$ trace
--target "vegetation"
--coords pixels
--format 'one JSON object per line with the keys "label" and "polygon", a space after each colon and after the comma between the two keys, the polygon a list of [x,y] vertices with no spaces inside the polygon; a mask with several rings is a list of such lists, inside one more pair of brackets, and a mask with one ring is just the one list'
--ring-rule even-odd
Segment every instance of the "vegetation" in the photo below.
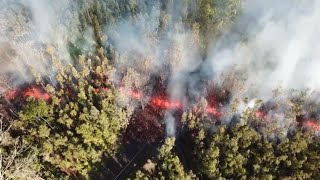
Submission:
{"label": "vegetation", "polygon": [[36,169],[37,158],[35,152],[29,151],[29,147],[21,143],[21,139],[17,138],[13,138],[10,134],[11,129],[12,125],[10,121],[1,113],[0,130],[0,179],[42,179]]}
{"label": "vegetation", "polygon": [[150,172],[149,170],[150,174],[146,173],[141,172],[143,171],[138,170],[135,175],[135,179],[186,179],[186,180],[195,178],[196,176],[190,171],[191,172],[186,172],[183,166],[180,161],[178,156],[174,154],[173,149],[175,142],[175,138],[166,138],[163,144],[159,149],[159,153],[155,163],[159,164],[155,166],[156,168],[151,171]]}
{"label": "vegetation", "polygon": [[[160,104],[161,108],[152,105],[152,96],[147,102],[139,92],[159,95],[158,99],[170,97],[167,93],[168,76],[175,73],[169,68],[169,63],[181,65],[181,46],[177,45],[180,37],[169,42],[161,41],[164,36],[164,31],[176,31],[180,33],[179,28],[169,26],[176,26],[175,14],[184,28],[191,30],[192,38],[186,38],[190,50],[198,49],[204,57],[209,44],[209,40],[218,38],[231,28],[234,21],[241,12],[241,0],[182,0],[178,3],[168,0],[149,1],[127,0],[94,0],[90,2],[78,0],[76,5],[81,9],[77,13],[79,24],[74,32],[76,38],[67,40],[67,56],[71,61],[63,59],[57,46],[44,44],[45,50],[40,52],[41,58],[48,59],[47,65],[53,73],[49,74],[39,72],[28,66],[27,70],[33,80],[20,86],[27,86],[26,92],[12,91],[9,100],[6,95],[1,97],[0,142],[0,179],[98,179],[118,178],[123,179],[175,179],[179,180],[198,179],[318,179],[320,175],[320,139],[317,130],[305,128],[299,121],[306,103],[303,92],[300,98],[290,100],[291,106],[286,110],[286,119],[297,121],[295,128],[278,127],[275,119],[264,122],[256,113],[261,111],[257,107],[245,109],[238,118],[232,103],[228,107],[234,116],[228,124],[207,111],[209,105],[215,105],[215,100],[227,101],[225,97],[214,96],[195,105],[190,103],[188,110],[181,108],[178,102],[174,110],[170,109],[170,101]],[[140,36],[152,41],[150,51],[160,57],[170,59],[164,65],[163,72],[158,72],[160,62],[152,67],[152,57],[144,54],[144,50],[150,47],[143,47],[135,52],[118,52],[115,44],[116,38],[107,36],[105,32],[126,21],[132,24],[144,14],[151,16],[154,7],[159,7],[158,18],[153,32],[148,32]],[[177,132],[175,137],[165,137],[165,120],[169,111],[176,120]],[[142,150],[126,153],[126,147],[130,148],[134,147]],[[154,47],[158,47],[164,54],[152,52]],[[167,49],[161,49],[163,44],[170,44]],[[124,60],[126,66],[116,64]],[[87,39],[87,33],[94,37]],[[117,164],[119,168],[112,169]]]}
{"label": "vegetation", "polygon": [[111,85],[109,79],[113,72],[112,68],[108,65],[108,61],[103,55],[103,50],[101,49],[99,55],[91,61],[84,56],[80,56],[78,68],[69,66],[63,68],[58,61],[54,63],[58,70],[57,77],[58,83],[54,86],[39,81],[48,92],[52,100],[48,101],[31,98],[27,99],[25,106],[21,109],[18,116],[19,120],[16,120],[13,125],[15,131],[22,139],[22,143],[27,146],[36,147],[38,151],[37,155],[40,159],[39,165],[40,170],[45,169],[44,176],[54,178],[58,172],[69,176],[80,177],[87,177],[89,172],[95,167],[95,163],[99,162],[103,156],[110,156],[114,155],[119,146],[122,134],[128,123],[128,118],[130,115],[130,110],[124,109],[117,105],[116,100],[119,96],[117,91]]}

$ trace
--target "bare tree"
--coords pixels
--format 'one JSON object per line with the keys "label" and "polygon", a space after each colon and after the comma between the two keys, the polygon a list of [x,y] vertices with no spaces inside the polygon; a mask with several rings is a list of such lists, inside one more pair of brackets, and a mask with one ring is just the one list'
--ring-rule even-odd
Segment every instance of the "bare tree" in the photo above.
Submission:
{"label": "bare tree", "polygon": [[21,140],[18,138],[13,138],[10,134],[10,130],[12,126],[12,121],[8,121],[1,112],[0,117],[0,180],[6,180],[18,178],[18,179],[33,180],[38,180],[42,179],[34,168],[35,163],[37,158],[34,154],[26,152],[30,148],[27,146],[22,144]]}

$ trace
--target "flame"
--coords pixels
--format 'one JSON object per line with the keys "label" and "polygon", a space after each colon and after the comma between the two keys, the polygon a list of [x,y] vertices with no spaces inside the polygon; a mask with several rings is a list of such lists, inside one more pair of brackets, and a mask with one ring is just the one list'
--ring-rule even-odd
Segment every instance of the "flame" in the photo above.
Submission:
{"label": "flame", "polygon": [[215,108],[213,107],[208,107],[207,109],[207,113],[210,114],[211,114],[217,117],[221,117],[223,114]]}
{"label": "flame", "polygon": [[167,109],[181,109],[182,107],[181,102],[179,101],[171,101],[165,98],[159,97],[153,97],[151,100],[152,105],[160,108]]}
{"label": "flame", "polygon": [[132,98],[135,99],[140,99],[142,96],[143,95],[139,92],[134,91],[130,93]]}
{"label": "flame", "polygon": [[[21,97],[32,97],[36,99],[39,99],[47,101],[51,99],[50,95],[46,92],[40,87],[34,86],[35,87],[30,87],[24,90],[15,89],[11,89],[11,90],[4,93],[3,97],[7,100],[13,100],[17,97],[21,95],[23,96]],[[155,95],[157,96],[152,96],[150,102],[151,105],[157,108],[164,109],[172,109],[181,110],[183,107],[181,101],[175,100],[171,100],[169,99],[165,96]],[[133,99],[138,100],[139,100],[143,97],[143,93],[140,92],[135,90],[126,90],[122,87],[120,87],[119,90],[124,93],[125,93]],[[313,131],[320,132],[320,123],[314,120],[308,120],[303,123],[304,126],[313,130]],[[213,106],[208,106],[205,112],[216,117],[220,117],[224,114],[221,114],[223,113]],[[259,110],[255,112],[255,117],[259,119],[263,119],[265,118],[267,113],[263,110]],[[98,88],[100,89],[95,89],[95,92],[108,91],[109,91],[109,88]]]}
{"label": "flame", "polygon": [[261,119],[265,118],[266,114],[266,112],[259,110],[255,112],[255,114],[256,118]]}
{"label": "flame", "polygon": [[[163,109],[182,109],[183,107],[181,102],[177,100],[169,100],[168,98],[160,96],[154,96],[153,98],[152,96],[150,101],[152,106]],[[126,90],[123,86],[119,87],[119,91],[126,94],[132,98],[133,99],[137,100],[141,99],[143,95],[141,92],[134,90]],[[213,115],[217,117],[221,117],[222,115],[223,114],[216,109],[217,108],[212,107],[208,107],[206,111],[209,114]],[[104,91],[108,91],[110,89],[106,88],[101,89]],[[96,92],[100,92],[101,91],[100,89],[96,89]]]}
{"label": "flame", "polygon": [[96,87],[95,92],[98,93],[102,91],[105,92],[109,91],[109,88],[103,88],[99,89],[101,88],[97,88]]}
{"label": "flame", "polygon": [[[152,97],[150,101],[151,105],[157,108],[164,109],[181,110],[183,107],[182,102],[177,100],[171,100],[164,96],[157,95]],[[44,92],[42,88],[34,86],[34,87],[27,88],[26,90],[22,90],[22,96],[25,97],[32,97],[36,99],[39,99],[47,101],[51,98],[49,94],[46,92]],[[124,93],[128,95],[131,98],[135,100],[139,100],[143,97],[143,93],[140,92],[136,90],[125,90],[124,87],[119,87],[119,91]],[[7,100],[12,100],[19,96],[19,91],[18,89],[14,89],[9,91],[4,94],[4,98]],[[206,111],[207,114],[213,115],[217,117],[221,117],[222,113],[218,111],[215,107],[208,107]],[[97,88],[93,90],[97,93],[102,92],[106,92],[110,90],[109,88]]]}
{"label": "flame", "polygon": [[8,91],[4,94],[4,98],[7,100],[12,100],[17,96],[18,90],[17,89],[13,89],[13,90]]}
{"label": "flame", "polygon": [[[29,88],[25,89],[27,90],[22,91],[22,96],[25,97],[34,97],[36,99],[41,99],[47,101],[51,98],[49,94],[47,92],[43,92],[41,88],[37,87],[33,87]],[[14,89],[9,91],[8,91],[4,94],[4,98],[7,100],[14,100],[18,95],[19,97],[21,91],[17,90],[19,89]]]}
{"label": "flame", "polygon": [[26,97],[34,97],[36,99],[41,99],[47,101],[51,98],[49,94],[46,92],[40,92],[42,91],[38,88],[34,87],[30,88],[27,89],[27,90],[23,92],[23,96]]}
{"label": "flame", "polygon": [[309,120],[305,122],[304,125],[309,128],[313,130],[313,131],[320,132],[320,124],[312,120]]}
{"label": "flame", "polygon": [[142,95],[142,93],[138,91],[132,90],[131,89],[127,90],[123,87],[121,87],[123,86],[119,87],[119,91],[128,95],[133,99],[141,99]]}

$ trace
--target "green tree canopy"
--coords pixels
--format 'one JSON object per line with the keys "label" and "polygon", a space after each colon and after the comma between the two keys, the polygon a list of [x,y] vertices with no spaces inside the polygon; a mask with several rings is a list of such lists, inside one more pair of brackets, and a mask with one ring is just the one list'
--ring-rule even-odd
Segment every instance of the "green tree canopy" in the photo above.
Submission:
{"label": "green tree canopy", "polygon": [[[59,170],[70,176],[78,177],[86,177],[88,173],[101,158],[104,153],[111,157],[115,153],[120,144],[122,134],[128,123],[128,119],[131,112],[117,105],[118,92],[110,83],[109,78],[113,72],[112,68],[108,65],[108,61],[103,55],[103,51],[100,49],[100,54],[92,60],[81,55],[79,62],[80,63],[78,67],[71,66],[63,67],[56,63],[56,67],[59,71],[57,78],[59,83],[55,85],[42,82],[41,83],[50,94],[51,100],[47,101],[30,98],[19,114],[19,119],[14,123],[15,130],[20,133],[24,143],[38,148],[43,172],[50,171],[46,165],[49,164],[58,167]],[[94,82],[91,77],[95,77]]]}

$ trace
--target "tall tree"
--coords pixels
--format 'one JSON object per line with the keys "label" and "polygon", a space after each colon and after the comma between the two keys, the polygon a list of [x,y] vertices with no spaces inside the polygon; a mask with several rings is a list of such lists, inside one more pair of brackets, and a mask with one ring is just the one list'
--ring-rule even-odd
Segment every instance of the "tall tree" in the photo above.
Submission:
{"label": "tall tree", "polygon": [[78,67],[70,66],[63,67],[59,62],[55,62],[55,66],[59,71],[57,77],[58,81],[58,85],[47,84],[42,81],[42,84],[50,95],[51,100],[42,100],[33,98],[29,98],[27,102],[19,114],[19,119],[14,123],[15,130],[19,132],[24,141],[24,144],[30,145],[38,148],[41,162],[42,170],[45,176],[50,176],[49,167],[53,167],[69,176],[80,177],[87,177],[89,172],[94,168],[96,163],[99,162],[103,154],[111,156],[115,153],[120,144],[121,136],[128,123],[130,112],[117,105],[118,92],[111,84],[109,79],[113,72],[112,68],[108,65],[108,61],[105,56],[101,48],[97,57],[93,57],[93,61],[83,56],[80,57]]}

